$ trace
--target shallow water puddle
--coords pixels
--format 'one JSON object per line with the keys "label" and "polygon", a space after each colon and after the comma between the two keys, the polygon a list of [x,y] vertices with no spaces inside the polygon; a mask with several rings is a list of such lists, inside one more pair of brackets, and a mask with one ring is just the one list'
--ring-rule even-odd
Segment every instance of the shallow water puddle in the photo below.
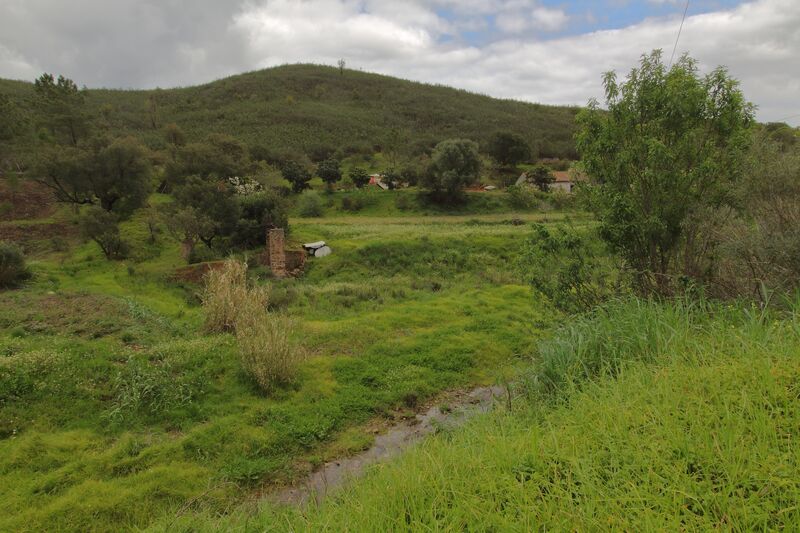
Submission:
{"label": "shallow water puddle", "polygon": [[323,467],[309,475],[302,483],[271,493],[267,498],[277,503],[303,505],[313,502],[319,503],[332,490],[344,484],[348,480],[362,475],[368,466],[385,461],[395,456],[416,442],[442,428],[453,428],[462,424],[474,414],[490,411],[494,402],[506,394],[505,389],[499,386],[477,388],[469,392],[449,397],[447,402],[448,408],[444,411],[437,405],[407,421],[392,427],[387,432],[376,437],[372,447],[356,455],[327,463]]}

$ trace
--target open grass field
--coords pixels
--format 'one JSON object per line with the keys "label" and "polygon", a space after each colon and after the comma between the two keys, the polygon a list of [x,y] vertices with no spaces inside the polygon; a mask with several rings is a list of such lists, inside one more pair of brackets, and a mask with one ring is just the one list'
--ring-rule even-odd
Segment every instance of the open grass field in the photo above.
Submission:
{"label": "open grass field", "polygon": [[522,394],[512,412],[499,407],[463,428],[428,439],[394,462],[373,468],[369,475],[320,504],[303,510],[251,505],[221,519],[208,512],[157,525],[156,530],[203,531],[527,531],[539,530],[616,531],[740,531],[795,530],[800,522],[800,447],[795,439],[800,426],[800,317],[796,309],[776,317],[752,308],[680,303],[665,305],[634,301],[617,303],[575,322],[541,343],[529,377],[520,381],[521,388],[536,389],[537,380],[549,375],[562,378],[557,394],[541,397]]}
{"label": "open grass field", "polygon": [[[171,280],[175,268],[181,266],[177,245],[165,232],[150,244],[142,213],[122,225],[123,236],[133,244],[134,257],[126,262],[107,262],[94,243],[72,242],[67,252],[46,239],[31,244],[34,279],[22,289],[0,293],[0,530],[115,530],[144,527],[190,511],[224,512],[272,487],[291,482],[328,459],[368,448],[375,431],[432,401],[440,392],[499,381],[530,353],[535,342],[547,333],[558,317],[522,284],[514,262],[533,222],[562,219],[565,213],[503,213],[457,216],[400,214],[382,218],[365,210],[364,214],[292,220],[291,241],[327,240],[335,254],[311,261],[302,278],[271,282],[262,268],[253,270],[260,282],[274,285],[270,307],[297,320],[294,336],[308,355],[294,383],[265,397],[241,370],[233,335],[205,333],[197,286]],[[69,225],[71,216],[64,208],[48,218]]]}

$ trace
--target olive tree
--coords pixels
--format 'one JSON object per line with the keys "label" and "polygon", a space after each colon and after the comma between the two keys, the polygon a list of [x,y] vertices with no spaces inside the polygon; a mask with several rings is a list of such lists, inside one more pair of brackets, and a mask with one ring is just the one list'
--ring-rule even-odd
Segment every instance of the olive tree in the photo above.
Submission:
{"label": "olive tree", "polygon": [[529,145],[522,136],[509,132],[496,132],[490,139],[488,145],[488,155],[499,165],[505,167],[513,167],[531,158],[531,150]]}
{"label": "olive tree", "polygon": [[441,142],[435,147],[431,157],[431,162],[427,172],[424,177],[423,184],[427,189],[434,200],[442,202],[451,202],[461,200],[463,193],[463,189],[477,180],[481,167],[481,163],[477,145],[474,141],[463,139],[450,139]]}
{"label": "olive tree", "polygon": [[737,82],[721,67],[704,76],[700,75],[696,61],[685,55],[670,68],[664,65],[660,50],[642,56],[639,66],[631,71],[626,81],[619,83],[615,73],[609,71],[604,78],[606,112],[593,99],[578,118],[577,146],[582,156],[583,168],[596,184],[588,191],[589,206],[599,219],[601,237],[619,254],[633,275],[637,288],[644,293],[667,294],[674,290],[676,281],[700,281],[710,269],[711,243],[701,235],[694,221],[731,203],[732,184],[741,178],[753,120],[753,106],[746,101]]}
{"label": "olive tree", "polygon": [[124,218],[144,204],[151,190],[151,169],[145,149],[133,136],[114,140],[98,139],[87,148],[79,148],[68,146],[53,146],[43,149],[34,174],[36,180],[54,191],[59,201],[81,205],[97,205],[109,212],[113,212]]}
{"label": "olive tree", "polygon": [[326,183],[328,191],[332,191],[335,183],[341,180],[342,174],[340,167],[340,162],[336,159],[330,158],[321,162],[318,166],[317,173],[322,180]]}

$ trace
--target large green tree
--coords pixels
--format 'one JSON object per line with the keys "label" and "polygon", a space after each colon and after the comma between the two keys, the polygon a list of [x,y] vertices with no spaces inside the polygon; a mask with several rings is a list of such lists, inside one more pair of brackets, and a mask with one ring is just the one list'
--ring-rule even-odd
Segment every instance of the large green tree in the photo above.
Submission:
{"label": "large green tree", "polygon": [[341,180],[342,174],[339,161],[336,159],[330,158],[321,162],[318,166],[317,173],[321,179],[325,182],[329,191],[332,191],[335,183]]}
{"label": "large green tree", "polygon": [[487,150],[490,157],[499,165],[505,167],[513,167],[531,158],[531,148],[525,139],[520,135],[510,132],[496,132],[490,139],[488,145]]}
{"label": "large green tree", "polygon": [[613,71],[604,76],[607,112],[594,99],[578,118],[577,144],[583,159],[582,166],[597,185],[590,190],[590,206],[599,219],[601,236],[622,256],[641,292],[667,294],[674,290],[676,281],[701,280],[709,270],[709,241],[699,234],[697,219],[730,203],[733,183],[740,179],[753,121],[753,107],[745,100],[738,83],[721,67],[701,77],[696,61],[685,55],[669,69],[663,62],[660,50],[642,57],[639,66],[631,71],[626,81],[621,84]]}
{"label": "large green tree", "polygon": [[296,161],[291,160],[284,163],[281,170],[283,178],[291,184],[292,190],[294,193],[298,194],[305,190],[310,188],[309,183],[312,177],[310,173],[306,168]]}
{"label": "large green tree", "polygon": [[51,146],[43,149],[34,174],[36,180],[53,190],[60,201],[82,205],[87,204],[97,205],[124,218],[143,205],[151,190],[151,170],[146,150],[135,138],[128,137],[112,140],[103,138],[97,139],[85,148],[66,146]]}
{"label": "large green tree", "polygon": [[465,139],[450,139],[440,142],[434,149],[429,167],[423,179],[423,184],[428,190],[434,200],[442,202],[451,202],[460,200],[463,196],[463,189],[477,180],[481,167],[481,162],[476,142]]}

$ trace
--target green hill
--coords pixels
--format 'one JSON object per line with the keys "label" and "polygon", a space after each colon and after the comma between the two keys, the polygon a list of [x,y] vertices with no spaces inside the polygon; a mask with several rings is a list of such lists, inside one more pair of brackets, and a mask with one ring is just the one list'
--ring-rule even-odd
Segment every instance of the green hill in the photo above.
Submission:
{"label": "green hill", "polygon": [[[381,75],[314,65],[288,65],[234,76],[203,85],[176,89],[132,90],[88,89],[86,100],[89,113],[100,126],[116,133],[132,133],[140,137],[152,148],[164,147],[162,126],[174,122],[182,128],[190,141],[200,139],[213,132],[232,134],[251,146],[261,146],[278,151],[293,150],[311,154],[316,151],[341,149],[344,155],[399,150],[415,155],[444,138],[463,137],[483,142],[496,130],[509,130],[523,135],[542,157],[574,157],[574,116],[579,108],[548,106],[494,98],[451,88],[408,81]],[[6,94],[24,108],[32,108],[33,84],[0,79],[0,94]]]}

